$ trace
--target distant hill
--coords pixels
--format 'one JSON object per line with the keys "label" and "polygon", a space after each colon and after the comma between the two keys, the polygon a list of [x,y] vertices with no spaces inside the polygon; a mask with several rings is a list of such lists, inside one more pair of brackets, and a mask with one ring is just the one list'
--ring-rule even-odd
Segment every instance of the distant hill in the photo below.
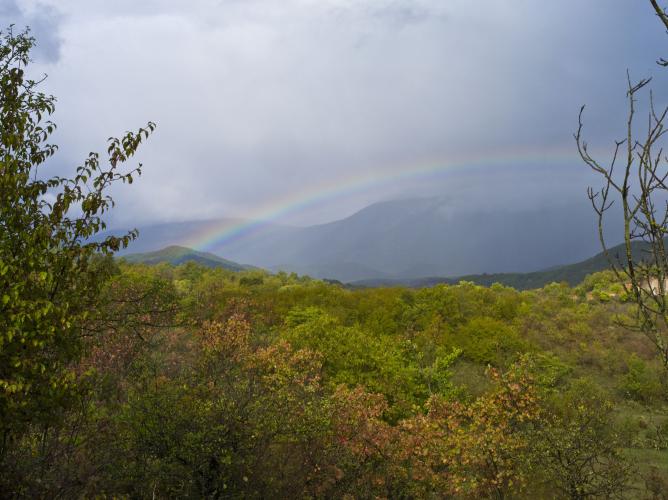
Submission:
{"label": "distant hill", "polygon": [[[431,277],[412,279],[390,279],[360,280],[348,284],[354,287],[404,286],[417,288],[433,286],[439,284],[453,284],[463,281],[470,281],[483,286],[489,286],[498,283],[521,290],[540,288],[552,282],[565,282],[572,286],[580,284],[587,275],[610,269],[608,260],[603,252],[592,257],[574,264],[554,267],[541,271],[525,273],[509,273],[475,274],[456,277]],[[633,255],[635,260],[641,260],[648,245],[636,241],[633,245]],[[618,245],[609,249],[610,256],[614,259],[623,258],[625,251],[623,245]]]}
{"label": "distant hill", "polygon": [[152,265],[166,262],[175,265],[182,264],[188,262],[194,262],[207,267],[216,268],[222,268],[234,271],[240,271],[252,268],[252,266],[247,266],[228,260],[222,258],[210,253],[196,251],[192,249],[180,246],[173,245],[157,251],[144,253],[135,253],[122,256],[123,259],[131,263],[142,263]]}
{"label": "distant hill", "polygon": [[[583,260],[599,251],[594,214],[588,201],[545,200],[543,205],[524,209],[509,207],[481,207],[444,197],[397,200],[375,203],[346,218],[325,224],[303,227],[285,226],[268,223],[256,224],[230,219],[157,224],[139,227],[139,237],[129,248],[134,252],[154,251],[169,245],[187,246],[204,234],[210,236],[207,250],[231,260],[250,264],[273,271],[284,271],[347,282],[363,280],[410,280],[421,277],[479,275],[483,273],[528,273]],[[608,233],[611,241],[621,241],[620,235],[611,227]]]}

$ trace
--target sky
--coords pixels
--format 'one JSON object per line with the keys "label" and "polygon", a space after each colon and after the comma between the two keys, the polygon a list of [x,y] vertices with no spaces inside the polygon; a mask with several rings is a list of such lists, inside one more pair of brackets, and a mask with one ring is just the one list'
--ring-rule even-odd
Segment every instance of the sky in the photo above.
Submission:
{"label": "sky", "polygon": [[140,181],[113,191],[117,203],[111,225],[228,217],[263,218],[290,224],[312,224],[340,218],[378,200],[438,195],[451,197],[464,207],[506,210],[586,198],[586,185],[598,183],[578,159],[573,138],[580,106],[586,103],[585,132],[592,147],[605,158],[614,140],[624,134],[626,70],[633,78],[650,77],[658,104],[668,100],[668,70],[659,68],[654,61],[668,55],[668,37],[646,0],[478,0],[135,0],[0,0],[0,24],[29,25],[37,40],[32,71],[49,74],[42,89],[58,97],[54,140],[61,148],[50,167],[53,174],[71,174],[90,151],[104,151],[106,138],[154,121],[158,129],[137,155],[145,169]]}

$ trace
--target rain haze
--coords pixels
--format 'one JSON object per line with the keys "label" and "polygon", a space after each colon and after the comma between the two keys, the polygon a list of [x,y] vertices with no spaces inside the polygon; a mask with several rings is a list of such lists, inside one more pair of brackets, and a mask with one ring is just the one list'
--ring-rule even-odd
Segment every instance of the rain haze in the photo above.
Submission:
{"label": "rain haze", "polygon": [[228,217],[275,217],[281,223],[314,224],[342,218],[376,201],[446,194],[471,206],[508,207],[584,198],[587,184],[595,182],[578,159],[573,138],[579,107],[587,103],[586,130],[591,146],[605,153],[624,130],[626,71],[634,78],[654,76],[653,86],[660,102],[668,93],[657,58],[668,55],[664,32],[648,4],[631,0],[528,0],[471,2],[462,0],[326,0],[60,1],[0,0],[2,25],[30,26],[38,42],[35,70],[49,74],[43,88],[58,97],[55,138],[61,149],[51,168],[53,173],[70,173],[91,150],[104,150],[105,139],[154,120],[159,127],[139,155],[145,171],[139,182],[117,190],[112,224],[119,225]]}

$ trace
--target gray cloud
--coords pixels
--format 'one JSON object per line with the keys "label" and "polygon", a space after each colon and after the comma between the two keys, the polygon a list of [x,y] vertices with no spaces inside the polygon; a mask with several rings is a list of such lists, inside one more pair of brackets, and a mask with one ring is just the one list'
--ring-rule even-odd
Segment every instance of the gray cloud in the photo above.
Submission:
{"label": "gray cloud", "polygon": [[0,15],[5,16],[8,18],[14,17],[18,17],[21,11],[18,6],[14,0],[4,0],[0,4]]}
{"label": "gray cloud", "polygon": [[26,27],[30,27],[31,34],[37,41],[33,51],[33,58],[38,62],[54,63],[59,59],[62,40],[59,35],[58,28],[61,16],[55,6],[39,2],[20,2],[16,0],[0,0],[0,15],[3,30],[10,24],[15,24],[15,30],[22,30]]}
{"label": "gray cloud", "polygon": [[[470,203],[522,203],[529,199],[583,196],[586,177],[576,157],[571,136],[580,104],[587,103],[592,144],[604,149],[621,130],[624,113],[624,79],[627,66],[637,76],[655,75],[657,94],[666,86],[668,74],[655,67],[666,37],[648,6],[633,0],[564,0],[556,3],[537,0],[489,0],[483,3],[460,0],[178,0],[118,1],[61,0],[38,4],[27,0],[19,6],[22,15],[33,23],[41,45],[53,45],[60,57],[45,57],[39,68],[49,73],[48,90],[59,97],[57,141],[61,146],[58,171],[74,165],[91,149],[103,149],[101,139],[154,119],[159,128],[140,156],[146,167],[142,181],[118,192],[117,222],[257,215],[293,200],[330,192],[308,210],[294,213],[290,220],[312,222],[345,215],[369,202],[390,197],[463,191]],[[345,190],[360,177],[388,178],[397,170],[440,160],[482,157],[493,159],[489,168],[459,169],[443,176],[371,183],[365,189]],[[526,150],[562,150],[559,161],[538,155],[531,174],[513,164]]]}

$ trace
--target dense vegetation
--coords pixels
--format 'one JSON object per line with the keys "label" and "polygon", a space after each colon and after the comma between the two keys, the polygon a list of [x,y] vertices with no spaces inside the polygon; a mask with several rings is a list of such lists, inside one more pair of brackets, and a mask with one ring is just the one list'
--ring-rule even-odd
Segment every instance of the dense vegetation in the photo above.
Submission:
{"label": "dense vegetation", "polygon": [[616,325],[615,318],[630,312],[608,274],[593,275],[580,287],[552,284],[540,290],[522,292],[496,285],[488,289],[468,283],[417,290],[393,289],[351,290],[306,278],[251,270],[240,273],[188,264],[182,266],[121,264],[106,260],[107,280],[94,315],[86,320],[81,358],[70,366],[79,383],[67,406],[47,422],[35,422],[3,455],[1,491],[28,497],[52,496],[207,497],[453,497],[562,496],[566,498],[619,497],[657,498],[668,486],[668,419],[665,378],[646,338]]}
{"label": "dense vegetation", "polygon": [[592,275],[576,288],[554,283],[537,290],[520,292],[497,284],[487,288],[467,282],[417,290],[390,288],[355,290],[295,275],[204,267],[195,263],[150,265],[115,261],[112,254],[135,236],[93,240],[104,228],[102,217],[113,204],[107,190],[112,183],[131,182],[138,170],[120,171],[155,126],[109,140],[106,163],[92,152],[73,178],[44,178],[37,170],[57,149],[47,142],[54,125],[44,119],[54,111],[54,98],[38,92],[24,71],[33,39],[9,30],[0,41],[0,416],[0,496],[10,498],[573,498],[664,498],[668,487],[668,421],[666,375],[647,336],[619,325],[632,322],[635,306],[611,272]]}

